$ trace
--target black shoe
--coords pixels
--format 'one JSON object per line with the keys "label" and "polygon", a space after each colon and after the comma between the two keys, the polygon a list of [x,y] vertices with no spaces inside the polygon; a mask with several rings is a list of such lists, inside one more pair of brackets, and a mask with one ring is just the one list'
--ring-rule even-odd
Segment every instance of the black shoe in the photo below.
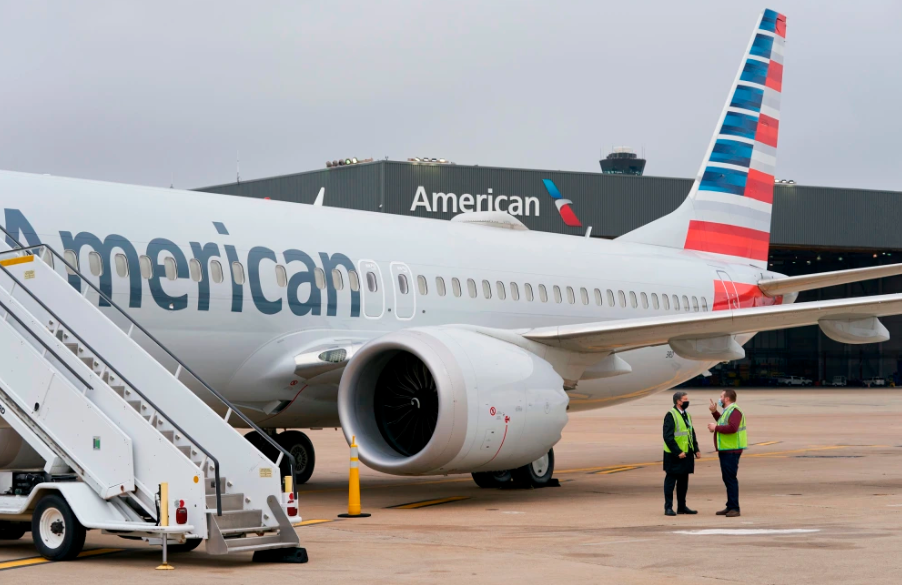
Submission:
{"label": "black shoe", "polygon": [[671,509],[666,509],[665,511],[665,515],[668,516],[675,516],[678,514]]}
{"label": "black shoe", "polygon": [[680,514],[684,514],[693,515],[699,513],[696,511],[688,508],[688,507],[684,507],[680,509],[679,508],[677,513]]}

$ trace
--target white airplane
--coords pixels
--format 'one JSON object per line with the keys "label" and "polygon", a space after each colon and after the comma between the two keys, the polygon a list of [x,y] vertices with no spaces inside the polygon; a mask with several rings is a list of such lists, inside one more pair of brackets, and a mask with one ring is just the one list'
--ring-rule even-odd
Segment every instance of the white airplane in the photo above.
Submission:
{"label": "white airplane", "polygon": [[[690,194],[677,211],[612,241],[533,232],[504,212],[463,213],[450,222],[246,198],[4,172],[0,176],[9,246],[50,244],[223,394],[236,403],[298,458],[298,482],[306,482],[314,468],[314,449],[303,432],[275,430],[341,426],[347,439],[356,436],[361,459],[372,469],[399,475],[470,473],[483,488],[508,481],[512,475],[539,486],[552,478],[554,445],[559,441],[568,413],[610,406],[674,387],[723,361],[743,358],[743,346],[756,332],[817,324],[830,338],[849,343],[875,343],[889,338],[879,316],[902,313],[902,294],[793,304],[799,291],[902,273],[902,265],[788,278],[767,269],[786,19],[768,9],[760,16]],[[265,449],[262,439],[253,433],[248,438]]]}

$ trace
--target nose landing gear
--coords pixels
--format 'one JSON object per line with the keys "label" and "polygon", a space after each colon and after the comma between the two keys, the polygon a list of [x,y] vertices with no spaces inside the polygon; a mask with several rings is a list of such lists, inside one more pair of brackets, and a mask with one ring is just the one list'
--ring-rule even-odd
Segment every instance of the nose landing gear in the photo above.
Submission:
{"label": "nose landing gear", "polygon": [[472,477],[478,486],[482,488],[529,487],[539,488],[551,485],[554,468],[554,454],[552,448],[548,453],[536,460],[519,468],[511,470],[472,473]]}

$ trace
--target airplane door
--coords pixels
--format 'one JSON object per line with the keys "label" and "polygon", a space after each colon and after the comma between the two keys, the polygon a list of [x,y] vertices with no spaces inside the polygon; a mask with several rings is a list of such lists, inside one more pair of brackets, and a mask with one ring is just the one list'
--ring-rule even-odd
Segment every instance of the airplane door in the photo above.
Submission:
{"label": "airplane door", "polygon": [[715,292],[725,295],[726,308],[733,310],[740,308],[739,297],[737,289],[730,276],[724,271],[718,270],[717,274],[721,283],[717,287],[722,289]]}
{"label": "airplane door", "polygon": [[363,294],[364,316],[373,319],[377,319],[382,317],[384,310],[385,293],[380,268],[376,262],[368,260],[361,260],[359,263],[359,271],[361,283],[361,291]]}
{"label": "airplane door", "polygon": [[394,309],[396,317],[403,320],[412,319],[415,313],[416,297],[414,289],[414,279],[409,267],[405,264],[394,261],[391,265],[392,280],[394,293]]}

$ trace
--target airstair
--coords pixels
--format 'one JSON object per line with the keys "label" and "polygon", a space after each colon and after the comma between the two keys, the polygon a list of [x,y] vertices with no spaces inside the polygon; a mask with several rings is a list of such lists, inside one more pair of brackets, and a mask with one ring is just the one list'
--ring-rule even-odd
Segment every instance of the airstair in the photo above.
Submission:
{"label": "airstair", "polygon": [[[86,528],[190,551],[204,539],[209,554],[267,551],[270,559],[277,549],[289,556],[302,551],[288,511],[296,515],[296,491],[290,509],[284,506],[279,466],[283,457],[294,463],[290,455],[199,377],[49,246],[20,247],[0,253],[0,539],[16,537],[31,529],[37,550],[54,561],[75,557],[82,548]],[[228,423],[236,415],[270,442],[279,459],[271,461]],[[226,413],[220,415],[188,386]]]}

